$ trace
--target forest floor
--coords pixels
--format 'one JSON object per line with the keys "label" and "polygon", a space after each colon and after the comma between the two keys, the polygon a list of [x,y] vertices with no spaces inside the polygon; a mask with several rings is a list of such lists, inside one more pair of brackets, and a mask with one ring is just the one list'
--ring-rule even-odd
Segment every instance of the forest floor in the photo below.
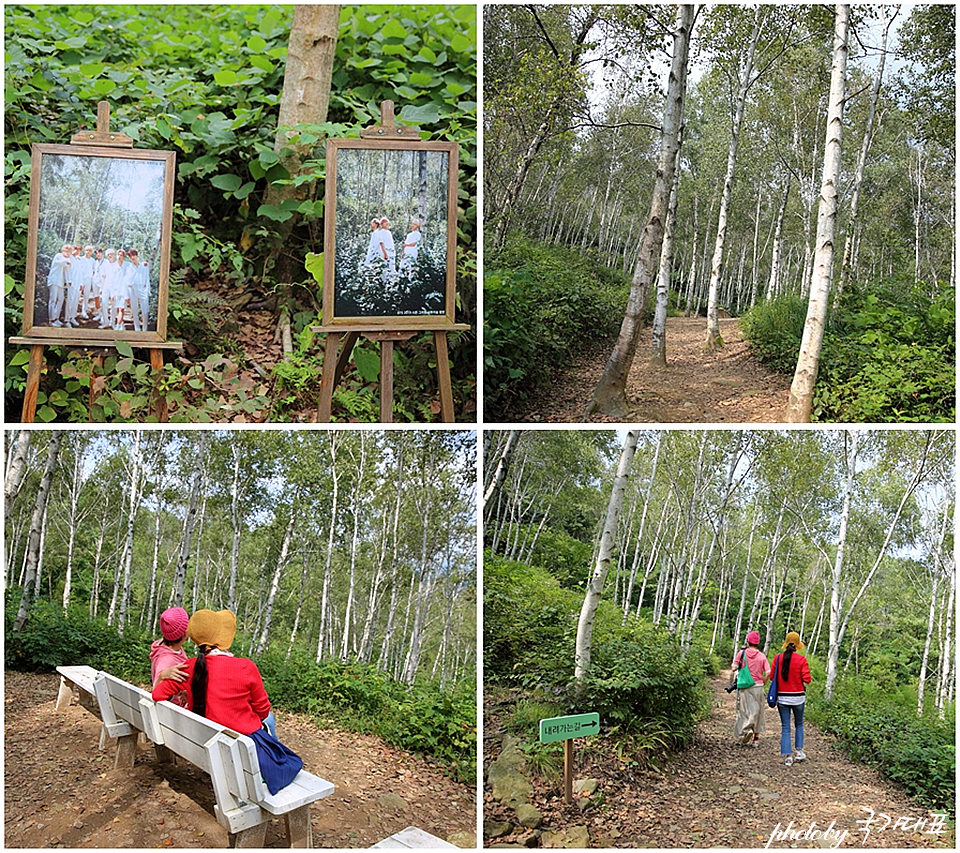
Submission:
{"label": "forest floor", "polygon": [[[789,394],[790,378],[770,371],[759,363],[742,337],[737,319],[720,319],[720,330],[725,346],[711,353],[703,350],[707,322],[701,317],[669,317],[666,324],[667,367],[652,367],[648,362],[652,334],[649,326],[644,329],[627,382],[628,415],[621,420],[594,414],[587,422],[673,423],[783,423]],[[523,422],[563,423],[584,421],[584,411],[592,393],[600,379],[613,346],[612,340],[603,345],[589,349],[532,394],[523,407],[524,414],[513,419]]]}
{"label": "forest floor", "polygon": [[[693,744],[654,769],[638,770],[601,737],[575,740],[575,779],[597,779],[600,788],[592,797],[576,796],[570,806],[563,803],[560,780],[533,776],[532,804],[545,816],[541,831],[587,827],[591,848],[781,848],[804,847],[955,848],[955,828],[950,824],[932,822],[931,814],[875,770],[847,759],[829,737],[805,721],[805,760],[786,768],[779,755],[780,722],[776,709],[765,709],[766,730],[757,748],[739,746],[733,737],[736,697],[723,691],[727,678],[712,679],[712,711],[698,727]],[[488,783],[484,789],[484,827],[490,822],[516,822],[514,811],[495,802]],[[517,829],[505,836],[484,839],[487,846],[508,847],[538,846],[531,830]],[[485,769],[496,756],[499,740],[495,707],[485,713]],[[774,837],[775,832],[811,830],[830,833],[815,840]]]}
{"label": "forest floor", "polygon": [[[101,721],[76,703],[60,711],[54,710],[60,678],[56,675],[5,672],[4,847],[9,848],[67,847],[72,848],[227,848],[229,837],[213,815],[214,797],[209,776],[187,764],[158,765],[153,750],[140,744],[134,768],[113,770],[113,753],[98,749]],[[277,713],[277,728],[282,740],[301,756],[307,769],[336,784],[335,793],[311,806],[314,846],[324,848],[366,848],[412,824],[434,835],[473,848],[476,842],[476,788],[453,782],[431,764],[384,743],[380,738],[318,727],[309,717]],[[268,823],[265,847],[285,847],[281,820]]]}

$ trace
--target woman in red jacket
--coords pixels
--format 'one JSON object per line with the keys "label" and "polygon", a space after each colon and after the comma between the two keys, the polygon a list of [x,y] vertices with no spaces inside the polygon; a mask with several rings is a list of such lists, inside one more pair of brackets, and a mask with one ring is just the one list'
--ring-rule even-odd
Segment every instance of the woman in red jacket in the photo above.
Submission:
{"label": "woman in red jacket", "polygon": [[[803,750],[804,733],[803,728],[803,714],[805,702],[805,685],[812,681],[808,663],[805,657],[798,653],[805,648],[797,632],[789,632],[782,647],[784,651],[775,657],[773,667],[777,680],[777,706],[781,721],[781,755],[786,766],[790,766],[796,761],[805,760],[806,756]],[[791,711],[794,717],[795,731],[795,750],[791,751]]]}
{"label": "woman in red jacket", "polygon": [[153,698],[158,701],[168,699],[185,686],[190,710],[244,735],[249,735],[261,728],[270,711],[270,703],[258,669],[252,660],[233,656],[229,651],[236,632],[236,618],[231,611],[198,610],[189,620],[187,634],[198,647],[198,656],[187,660],[187,681],[184,685],[170,679],[159,682],[152,691]]}

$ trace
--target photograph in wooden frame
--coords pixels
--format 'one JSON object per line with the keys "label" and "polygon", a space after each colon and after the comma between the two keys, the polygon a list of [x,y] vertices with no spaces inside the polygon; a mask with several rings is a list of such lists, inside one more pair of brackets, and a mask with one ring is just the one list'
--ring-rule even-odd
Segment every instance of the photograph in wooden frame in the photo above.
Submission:
{"label": "photograph in wooden frame", "polygon": [[[118,339],[148,342],[165,342],[176,152],[92,146],[37,144],[32,147],[32,155],[23,330],[29,337],[112,342]],[[64,253],[68,247],[72,250],[69,262]]]}
{"label": "photograph in wooden frame", "polygon": [[324,322],[390,328],[434,327],[440,322],[454,323],[456,271],[456,209],[458,174],[457,143],[367,139],[341,139],[327,142],[325,263],[324,268]]}

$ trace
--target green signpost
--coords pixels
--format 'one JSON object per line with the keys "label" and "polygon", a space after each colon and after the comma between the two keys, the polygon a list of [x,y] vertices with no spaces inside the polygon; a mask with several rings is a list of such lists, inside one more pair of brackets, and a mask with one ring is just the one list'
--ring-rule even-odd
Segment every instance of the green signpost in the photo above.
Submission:
{"label": "green signpost", "polygon": [[567,804],[572,802],[573,758],[572,738],[599,734],[599,713],[589,713],[562,717],[545,719],[540,721],[540,742],[544,744],[560,741],[564,741],[564,799]]}
{"label": "green signpost", "polygon": [[589,735],[599,734],[599,713],[594,713],[584,714],[540,720],[540,742],[544,744]]}

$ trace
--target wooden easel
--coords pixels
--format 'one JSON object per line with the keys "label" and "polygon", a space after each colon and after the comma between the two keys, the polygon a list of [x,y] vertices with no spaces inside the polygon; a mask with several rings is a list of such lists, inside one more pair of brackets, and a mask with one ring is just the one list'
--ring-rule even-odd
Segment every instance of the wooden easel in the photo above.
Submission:
{"label": "wooden easel", "polygon": [[[21,419],[22,423],[34,423],[35,414],[43,363],[43,350],[45,346],[85,347],[89,353],[97,352],[93,359],[101,366],[108,343],[77,338],[71,339],[26,336],[9,338],[9,344],[31,347]],[[135,140],[124,134],[110,131],[110,104],[106,101],[98,102],[96,131],[81,131],[71,136],[70,145],[103,146],[121,148],[132,148]],[[154,342],[144,343],[130,341],[131,348],[147,348],[152,366],[157,373],[163,369],[163,349],[182,351],[182,342]],[[167,421],[166,401],[158,399],[157,416],[162,423]],[[91,386],[90,393],[90,404],[97,398]]]}
{"label": "wooden easel", "polygon": [[[393,371],[393,343],[407,341],[419,332],[432,331],[436,358],[442,422],[449,423],[455,422],[449,366],[447,331],[469,330],[470,325],[453,323],[445,316],[438,316],[435,322],[418,323],[415,328],[385,328],[372,322],[342,323],[311,327],[313,331],[326,335],[325,348],[317,422],[330,423],[332,408],[332,394],[341,379],[359,336],[380,343],[381,359],[379,380],[380,388],[380,423],[392,423]],[[419,139],[419,127],[395,125],[394,101],[384,101],[381,105],[381,124],[362,129],[360,133],[361,138],[380,139],[402,138],[407,139]],[[342,339],[343,347],[337,352]]]}
{"label": "wooden easel", "polygon": [[[436,357],[442,421],[447,424],[455,421],[450,377],[447,338],[447,331],[469,329],[468,324],[452,324],[438,321],[436,326],[418,328],[414,330],[395,330],[373,329],[369,326],[349,326],[341,325],[312,327],[314,331],[326,334],[325,350],[317,422],[326,423],[330,421],[332,409],[332,395],[344,372],[355,344],[361,335],[369,340],[379,342],[381,351],[380,381],[380,423],[392,423],[393,369],[393,351],[394,343],[408,340],[420,331],[432,331]],[[343,346],[338,355],[338,347],[342,338]]]}

